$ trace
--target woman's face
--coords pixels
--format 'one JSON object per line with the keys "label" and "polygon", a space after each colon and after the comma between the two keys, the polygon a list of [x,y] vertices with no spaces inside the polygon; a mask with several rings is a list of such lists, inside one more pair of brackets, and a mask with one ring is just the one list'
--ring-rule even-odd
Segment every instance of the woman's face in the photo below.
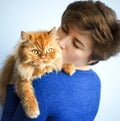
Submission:
{"label": "woman's face", "polygon": [[69,30],[68,30],[64,27],[60,26],[57,31],[58,37],[59,37],[60,45],[62,49],[63,53],[63,59],[64,63],[69,64],[74,64],[76,68],[78,68],[82,66],[85,66],[89,64],[91,53],[92,55],[93,48],[93,44],[89,34],[86,34],[82,32],[78,32],[76,28],[69,28]]}

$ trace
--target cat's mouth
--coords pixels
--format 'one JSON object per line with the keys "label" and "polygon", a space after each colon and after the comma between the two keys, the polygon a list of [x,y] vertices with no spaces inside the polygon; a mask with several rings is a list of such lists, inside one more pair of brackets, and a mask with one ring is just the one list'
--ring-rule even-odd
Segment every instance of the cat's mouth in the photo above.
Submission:
{"label": "cat's mouth", "polygon": [[35,62],[31,62],[31,65],[36,66],[47,65],[49,63],[45,60],[41,60],[41,61],[37,63]]}

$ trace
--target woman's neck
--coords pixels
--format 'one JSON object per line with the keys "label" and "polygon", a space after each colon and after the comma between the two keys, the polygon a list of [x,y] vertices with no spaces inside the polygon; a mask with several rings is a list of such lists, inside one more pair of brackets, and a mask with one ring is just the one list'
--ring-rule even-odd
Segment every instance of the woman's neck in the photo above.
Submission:
{"label": "woman's neck", "polygon": [[81,70],[85,71],[90,70],[90,65],[86,65],[82,66],[76,67],[75,66],[76,70]]}

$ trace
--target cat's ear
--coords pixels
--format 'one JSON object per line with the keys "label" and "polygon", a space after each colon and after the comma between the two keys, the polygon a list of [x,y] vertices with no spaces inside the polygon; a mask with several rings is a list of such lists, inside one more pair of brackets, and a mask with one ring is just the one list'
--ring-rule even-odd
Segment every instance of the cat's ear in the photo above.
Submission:
{"label": "cat's ear", "polygon": [[21,37],[23,40],[27,40],[31,39],[31,35],[30,34],[23,31],[21,31]]}
{"label": "cat's ear", "polygon": [[56,27],[54,27],[47,33],[50,35],[54,35],[56,32]]}

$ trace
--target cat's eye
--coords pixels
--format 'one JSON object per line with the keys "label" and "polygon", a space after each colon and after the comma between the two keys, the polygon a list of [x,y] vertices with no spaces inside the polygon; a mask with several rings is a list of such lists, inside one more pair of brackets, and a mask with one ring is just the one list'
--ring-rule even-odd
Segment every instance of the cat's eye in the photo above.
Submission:
{"label": "cat's eye", "polygon": [[46,50],[46,53],[50,54],[51,52],[52,54],[52,48],[50,48]]}
{"label": "cat's eye", "polygon": [[32,52],[37,55],[40,54],[40,51],[36,49],[33,49]]}

